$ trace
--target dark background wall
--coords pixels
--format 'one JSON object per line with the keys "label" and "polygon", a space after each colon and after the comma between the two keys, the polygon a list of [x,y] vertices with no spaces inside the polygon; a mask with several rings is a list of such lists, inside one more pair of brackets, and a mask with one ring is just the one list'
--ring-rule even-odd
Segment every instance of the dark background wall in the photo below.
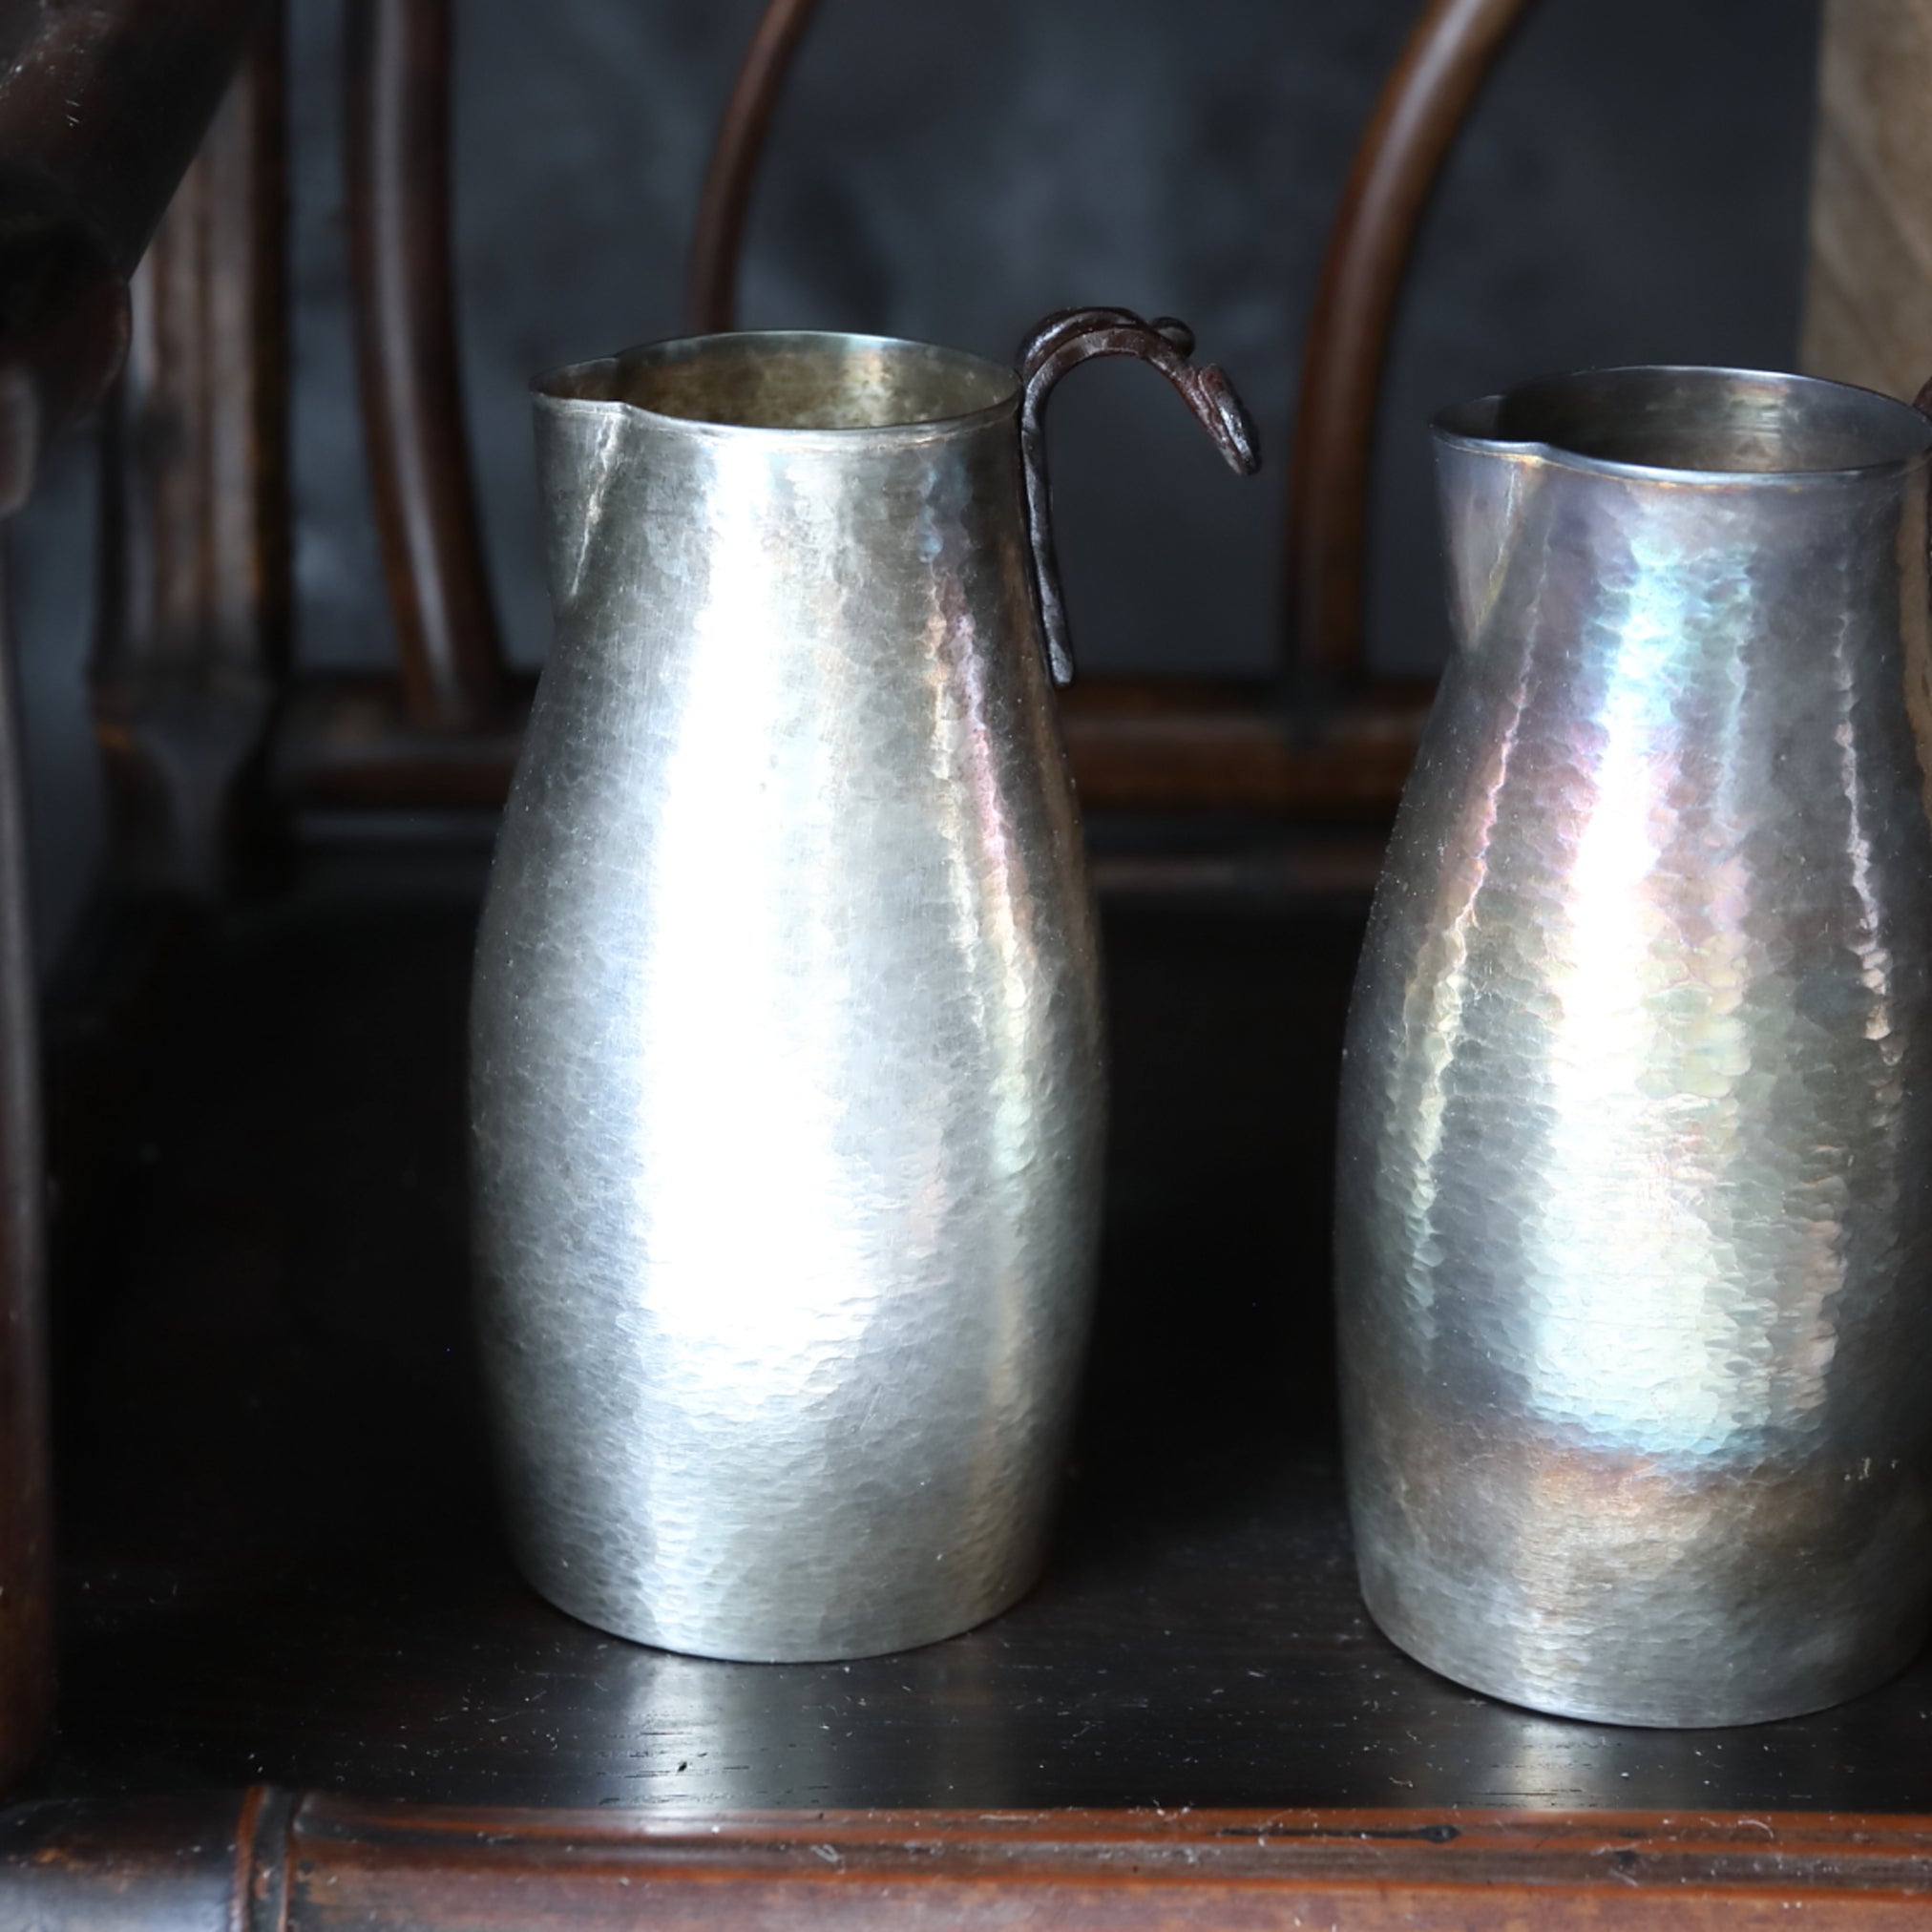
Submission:
{"label": "dark background wall", "polygon": [[[1250,485],[1232,479],[1160,383],[1124,365],[1084,370],[1055,402],[1057,510],[1078,641],[1089,667],[1210,672],[1260,667],[1273,648],[1285,454],[1302,328],[1323,241],[1351,151],[1418,0],[979,0],[972,8],[826,0],[774,132],[750,233],[742,321],[910,333],[1002,355],[1041,312],[1078,302],[1183,314],[1244,390],[1263,427],[1269,468]],[[1394,670],[1430,666],[1444,650],[1424,421],[1440,404],[1558,367],[1650,358],[1787,366],[1796,354],[1817,0],[1541,0],[1460,147],[1427,225],[1385,395],[1374,534],[1373,660]],[[704,152],[756,0],[460,0],[456,166],[466,382],[500,606],[514,654],[540,658],[546,623],[534,544],[526,382],[536,370],[676,330],[684,254]],[[380,662],[390,653],[353,398],[337,142],[339,5],[292,0],[299,655],[315,663]],[[14,575],[33,722],[46,928],[57,938],[81,892],[99,818],[79,680],[87,635],[91,481],[76,452],[16,533]]]}

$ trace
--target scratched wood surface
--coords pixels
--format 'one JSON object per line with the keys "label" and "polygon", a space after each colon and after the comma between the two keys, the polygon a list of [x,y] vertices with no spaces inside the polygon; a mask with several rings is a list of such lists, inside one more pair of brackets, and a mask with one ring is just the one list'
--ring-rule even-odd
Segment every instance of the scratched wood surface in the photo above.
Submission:
{"label": "scratched wood surface", "polygon": [[258,1787],[110,1807],[60,1802],[0,1813],[0,1922],[92,1932],[590,1932],[618,1927],[1008,1928],[1018,1924],[1143,1932],[1186,1927],[1302,1932],[1550,1932],[1561,1926],[1623,1932],[1754,1932],[1799,1923],[1830,1932],[1922,1926],[1932,1896],[1932,1834],[1922,1819],[1795,1815],[1370,1811],[904,1811],[687,1814],[396,1807]]}

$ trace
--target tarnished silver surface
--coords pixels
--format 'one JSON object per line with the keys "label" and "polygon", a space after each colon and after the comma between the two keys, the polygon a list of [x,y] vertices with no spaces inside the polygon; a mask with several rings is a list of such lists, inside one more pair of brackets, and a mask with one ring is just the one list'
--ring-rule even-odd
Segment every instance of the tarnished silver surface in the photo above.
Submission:
{"label": "tarnished silver surface", "polygon": [[1420,1660],[1467,1685],[1556,1713],[1650,1725],[1721,1725],[1792,1714],[1852,1695],[1901,1667],[1924,1636],[1932,1565],[1932,830],[1928,830],[1927,421],[1903,404],[1826,383],[1717,370],[1628,369],[1556,380],[1449,411],[1436,426],[1460,656],[1445,677],[1392,843],[1350,1017],[1338,1160],[1338,1280],[1350,1497],[1367,1604],[1381,1628]]}
{"label": "tarnished silver surface", "polygon": [[537,1587],[587,1622],[667,1648],[746,1659],[818,1659],[894,1649],[951,1634],[1004,1607],[1040,1565],[1089,1323],[1100,1198],[1105,1072],[1095,935],[1075,800],[1054,720],[1024,516],[1015,372],[928,346],[847,336],[746,334],[662,345],[548,378],[536,397],[556,631],[498,845],[480,939],[472,1021],[474,1201],[482,1339],[515,1548]]}

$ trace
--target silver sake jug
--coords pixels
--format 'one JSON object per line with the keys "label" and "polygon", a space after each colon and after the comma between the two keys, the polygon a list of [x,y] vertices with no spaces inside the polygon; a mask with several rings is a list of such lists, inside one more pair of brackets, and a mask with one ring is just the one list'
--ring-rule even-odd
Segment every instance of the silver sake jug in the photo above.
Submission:
{"label": "silver sake jug", "polygon": [[1095,933],[1079,818],[1049,691],[1071,671],[1048,540],[1040,407],[1058,375],[1090,355],[1138,354],[1169,378],[1239,469],[1253,467],[1251,431],[1218,369],[1193,368],[1182,326],[1085,309],[1049,319],[1013,369],[925,344],[847,335],[743,333],[663,343],[554,373],[535,388],[555,632],[498,841],[477,950],[472,1019],[472,1185],[480,1340],[514,1550],[531,1582],[561,1607],[614,1633],[680,1650],[747,1660],[828,1660],[941,1639],[999,1611],[1029,1586],[1041,1563],[1087,1335],[1099,1221],[1105,1074]]}
{"label": "silver sake jug", "polygon": [[1348,1492],[1367,1607],[1398,1646],[1459,1682],[1549,1712],[1632,1724],[1711,1726],[1793,1715],[1854,1695],[1901,1668],[1924,1637],[1932,1576],[1932,667],[1928,655],[1927,467],[1932,423],[1907,404],[1824,381],[1716,369],[1644,368],[1561,377],[1450,410],[1435,424],[1457,649],[1433,710],[1378,888],[1349,1021],[1339,1138],[1337,1260]]}

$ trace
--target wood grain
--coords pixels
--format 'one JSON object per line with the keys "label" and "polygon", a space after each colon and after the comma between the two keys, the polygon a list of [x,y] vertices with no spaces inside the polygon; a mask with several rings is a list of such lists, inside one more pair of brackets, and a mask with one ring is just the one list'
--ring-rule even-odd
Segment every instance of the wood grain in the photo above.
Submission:
{"label": "wood grain", "polygon": [[1932,0],[1825,0],[1801,360],[1805,370],[1910,399],[1932,373]]}
{"label": "wood grain", "polygon": [[688,1815],[399,1808],[261,1788],[114,1808],[54,1803],[0,1815],[0,1912],[9,1923],[170,1932],[528,1932],[669,1928],[990,1928],[1041,1925],[1104,1932],[1211,1927],[1246,1932],[1302,1932],[1314,1925],[1371,1932],[1542,1932],[1568,1925],[1647,1932],[1751,1932],[1796,1923],[1843,1932],[1922,1926],[1932,1903],[1932,1834],[1922,1820],[1780,1815],[1539,1814],[1423,1810],[978,1813],[953,1811]]}

